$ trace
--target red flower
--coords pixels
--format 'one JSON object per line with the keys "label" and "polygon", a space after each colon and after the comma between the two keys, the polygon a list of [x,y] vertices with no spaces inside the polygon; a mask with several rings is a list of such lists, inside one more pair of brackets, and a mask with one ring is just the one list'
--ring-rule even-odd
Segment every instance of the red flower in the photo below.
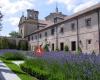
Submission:
{"label": "red flower", "polygon": [[43,56],[44,51],[43,48],[42,48],[39,46],[37,46],[35,50],[35,55],[38,56]]}

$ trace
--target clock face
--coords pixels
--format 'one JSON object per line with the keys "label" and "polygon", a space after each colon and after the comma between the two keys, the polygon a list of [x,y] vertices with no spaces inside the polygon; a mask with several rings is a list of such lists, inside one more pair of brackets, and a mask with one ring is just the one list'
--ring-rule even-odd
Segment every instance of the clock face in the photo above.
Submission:
{"label": "clock face", "polygon": [[31,17],[32,17],[31,13],[30,16]]}

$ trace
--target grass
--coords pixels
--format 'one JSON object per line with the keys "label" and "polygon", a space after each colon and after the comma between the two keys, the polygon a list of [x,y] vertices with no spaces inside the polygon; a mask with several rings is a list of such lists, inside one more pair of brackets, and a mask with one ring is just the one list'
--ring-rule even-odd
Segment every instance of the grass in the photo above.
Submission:
{"label": "grass", "polygon": [[20,67],[8,60],[4,60],[3,58],[0,58],[12,71],[19,76],[21,80],[38,80],[36,78],[29,75],[24,72],[20,69]]}

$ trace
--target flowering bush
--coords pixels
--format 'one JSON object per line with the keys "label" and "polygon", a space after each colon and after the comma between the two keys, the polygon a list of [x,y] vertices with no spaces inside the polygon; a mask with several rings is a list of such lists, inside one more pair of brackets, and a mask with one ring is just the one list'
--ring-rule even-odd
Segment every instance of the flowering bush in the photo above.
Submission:
{"label": "flowering bush", "polygon": [[31,75],[36,77],[40,80],[46,80],[48,78],[49,74],[46,68],[47,64],[42,60],[38,59],[37,60],[33,59],[28,59],[30,60],[26,60],[25,63],[20,65],[21,69]]}
{"label": "flowering bush", "polygon": [[45,53],[45,55],[41,57],[37,57],[36,59],[32,59],[26,60],[24,64],[21,65],[22,70],[36,77],[40,80],[99,80],[100,78],[100,55],[97,56],[94,54],[89,55],[85,54],[70,54],[72,53],[62,54],[65,52],[47,52],[49,53]]}

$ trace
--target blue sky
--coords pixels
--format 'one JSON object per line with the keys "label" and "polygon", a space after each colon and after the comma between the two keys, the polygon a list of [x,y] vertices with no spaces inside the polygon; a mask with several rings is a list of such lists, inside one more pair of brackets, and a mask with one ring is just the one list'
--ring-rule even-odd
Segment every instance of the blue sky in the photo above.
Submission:
{"label": "blue sky", "polygon": [[96,4],[100,2],[100,0],[0,0],[0,7],[3,7],[1,8],[0,9],[2,12],[4,16],[2,23],[3,23],[3,27],[1,33],[0,31],[0,35],[4,36],[8,36],[11,31],[18,31],[18,23],[20,18],[22,14],[23,11],[26,15],[26,10],[29,9],[34,9],[39,11],[39,17],[40,19],[44,19],[44,17],[46,17],[50,12],[54,12],[55,11],[56,3],[58,4],[59,11],[60,11],[67,15],[71,15],[79,11],[91,6]]}

